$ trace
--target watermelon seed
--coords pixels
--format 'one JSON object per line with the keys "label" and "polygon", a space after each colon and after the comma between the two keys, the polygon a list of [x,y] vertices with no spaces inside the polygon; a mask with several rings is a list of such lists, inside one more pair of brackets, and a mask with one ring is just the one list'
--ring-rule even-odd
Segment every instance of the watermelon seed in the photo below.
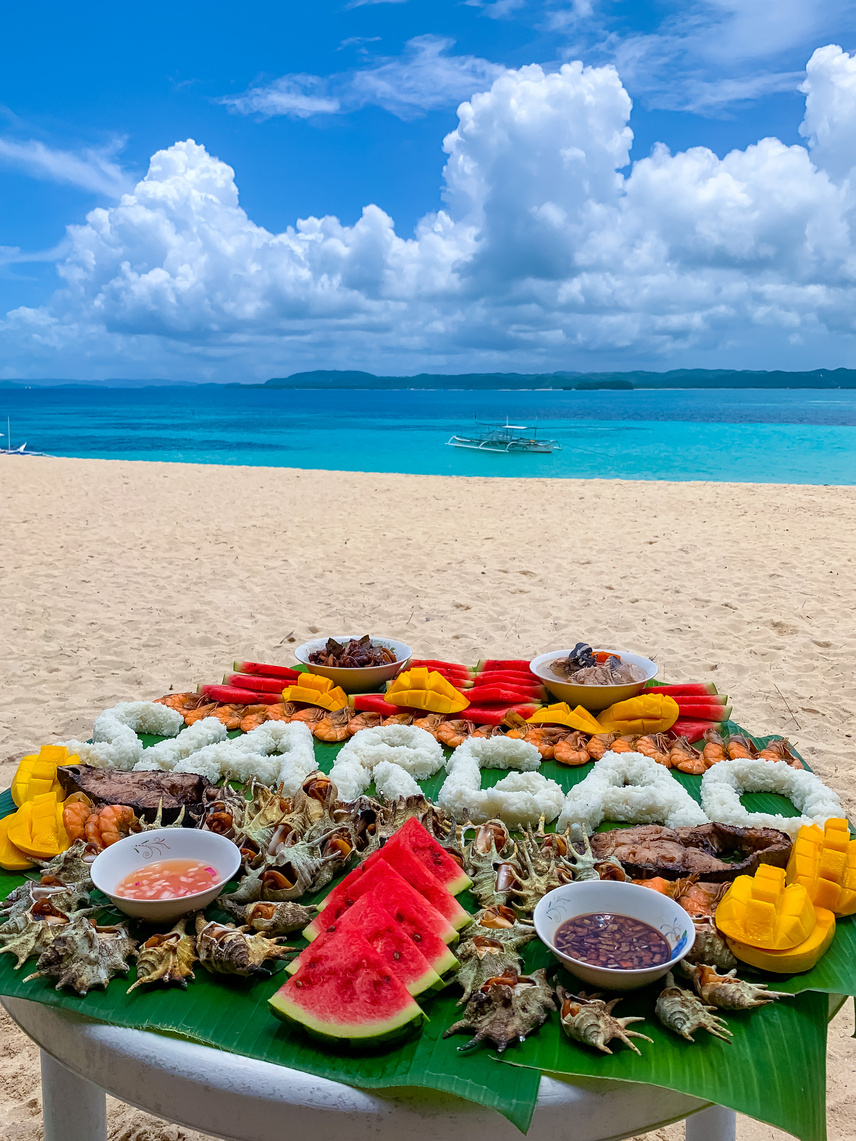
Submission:
{"label": "watermelon seed", "polygon": [[401,956],[400,957],[400,952],[396,951],[393,954],[394,961],[395,960],[399,960]]}

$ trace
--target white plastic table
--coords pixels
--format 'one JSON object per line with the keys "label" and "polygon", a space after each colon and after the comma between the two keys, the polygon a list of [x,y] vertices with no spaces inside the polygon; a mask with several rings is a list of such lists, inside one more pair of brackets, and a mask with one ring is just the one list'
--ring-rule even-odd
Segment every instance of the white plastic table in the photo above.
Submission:
{"label": "white plastic table", "polygon": [[[105,1092],[167,1121],[231,1141],[283,1141],[288,1138],[309,1138],[313,1141],[342,1141],[342,1137],[420,1141],[447,1141],[455,1135],[470,1141],[522,1141],[520,1132],[496,1111],[438,1092],[413,1088],[370,1092],[266,1062],[253,1060],[161,1034],[110,1026],[35,1002],[7,997],[1,1001],[20,1028],[40,1046],[45,1141],[106,1141]],[[687,1117],[686,1141],[735,1141],[735,1112],[658,1087],[612,1081],[542,1077],[534,1119],[527,1136],[532,1141],[607,1141],[637,1135]]]}

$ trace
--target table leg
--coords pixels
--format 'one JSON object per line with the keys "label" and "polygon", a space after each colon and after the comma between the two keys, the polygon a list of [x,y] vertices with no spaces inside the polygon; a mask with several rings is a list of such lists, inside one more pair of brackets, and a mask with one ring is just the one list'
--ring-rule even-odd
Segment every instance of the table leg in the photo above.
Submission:
{"label": "table leg", "polygon": [[686,1141],[735,1141],[736,1135],[736,1111],[715,1104],[687,1117],[685,1131]]}
{"label": "table leg", "polygon": [[85,1079],[77,1076],[43,1050],[41,1054],[41,1069],[44,1133],[45,1141],[106,1141],[106,1095],[102,1089]]}

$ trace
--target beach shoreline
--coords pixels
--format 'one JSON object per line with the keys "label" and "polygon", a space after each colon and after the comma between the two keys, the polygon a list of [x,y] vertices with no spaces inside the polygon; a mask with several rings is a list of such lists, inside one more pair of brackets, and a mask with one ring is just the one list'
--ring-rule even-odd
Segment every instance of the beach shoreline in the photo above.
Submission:
{"label": "beach shoreline", "polygon": [[[119,700],[147,699],[220,679],[236,657],[290,664],[294,646],[310,637],[343,632],[382,634],[406,640],[421,657],[440,656],[472,664],[480,657],[526,657],[581,640],[639,651],[659,662],[663,679],[713,682],[733,700],[735,719],[756,733],[784,733],[852,811],[856,805],[856,774],[851,763],[856,702],[852,681],[856,634],[851,618],[856,585],[856,486],[402,475],[143,461],[37,458],[4,463],[0,477],[0,586],[7,647],[0,673],[0,783],[6,788],[20,756],[42,743],[89,735],[95,715]],[[6,1019],[0,1025],[0,1134],[15,1141],[38,1138],[36,1050]],[[831,1031],[829,1131],[832,1141],[856,1138],[856,1054],[849,1003]],[[192,1134],[116,1107],[110,1135],[128,1141],[169,1141]],[[740,1141],[785,1136],[741,1118]]]}

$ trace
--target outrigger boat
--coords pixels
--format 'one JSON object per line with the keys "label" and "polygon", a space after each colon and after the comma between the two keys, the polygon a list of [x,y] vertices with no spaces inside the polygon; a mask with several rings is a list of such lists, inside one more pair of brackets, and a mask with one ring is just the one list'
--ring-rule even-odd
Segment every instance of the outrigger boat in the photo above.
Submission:
{"label": "outrigger boat", "polygon": [[552,439],[537,439],[537,429],[526,426],[512,425],[507,422],[504,426],[486,430],[481,433],[470,436],[454,435],[446,442],[448,446],[498,453],[524,452],[529,453],[548,454],[556,450],[561,450],[561,443]]}
{"label": "outrigger boat", "polygon": [[[17,447],[13,448],[11,444],[11,432],[9,419],[7,417],[7,433],[5,437],[7,441],[6,447],[0,446],[0,456],[5,455],[9,456],[13,455],[20,456],[45,456],[48,454],[28,449],[26,442]],[[0,431],[0,439],[5,435]]]}

